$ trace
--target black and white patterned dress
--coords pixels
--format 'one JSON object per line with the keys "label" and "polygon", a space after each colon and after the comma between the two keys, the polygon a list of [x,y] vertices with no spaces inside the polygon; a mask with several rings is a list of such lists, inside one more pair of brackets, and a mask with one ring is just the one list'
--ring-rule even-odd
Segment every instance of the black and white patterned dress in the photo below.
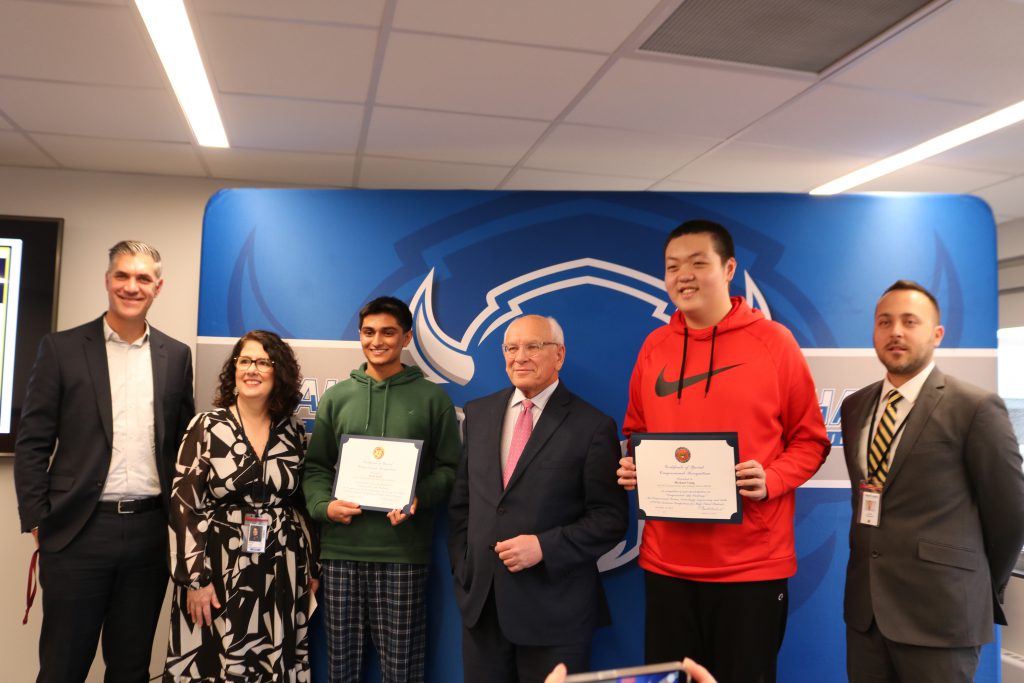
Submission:
{"label": "black and white patterned dress", "polygon": [[[273,426],[262,462],[253,455],[233,414],[226,409],[196,415],[180,447],[172,491],[170,527],[171,571],[175,584],[164,682],[279,682],[298,683],[310,681],[308,655],[309,579],[316,566],[317,553],[302,502],[301,475],[304,447],[304,429],[298,420],[286,419]],[[213,610],[213,627],[194,627],[187,609],[187,591],[212,582],[222,608]],[[269,521],[265,553],[243,553],[243,517],[255,512]]]}

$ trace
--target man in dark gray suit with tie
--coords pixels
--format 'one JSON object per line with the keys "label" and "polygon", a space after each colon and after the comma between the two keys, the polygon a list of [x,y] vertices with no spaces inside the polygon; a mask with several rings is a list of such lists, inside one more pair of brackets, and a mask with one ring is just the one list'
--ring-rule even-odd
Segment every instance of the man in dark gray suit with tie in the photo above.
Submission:
{"label": "man in dark gray suit with tie", "polygon": [[995,395],[942,373],[933,362],[933,352],[943,338],[939,307],[933,295],[917,283],[900,280],[881,296],[875,309],[874,348],[887,373],[885,378],[851,395],[842,405],[843,446],[852,486],[853,514],[844,607],[847,630],[847,670],[852,683],[872,681],[935,682],[973,681],[981,645],[994,639],[993,622],[1006,624],[1001,607],[1002,595],[1024,541],[1024,477],[1017,442],[1003,402]]}
{"label": "man in dark gray suit with tie", "polygon": [[593,629],[608,622],[609,616],[595,561],[621,539],[627,527],[627,498],[615,477],[620,451],[615,421],[568,391],[557,375],[566,356],[562,331],[554,319],[526,315],[508,325],[503,346],[506,368],[513,386],[465,405],[464,451],[449,505],[450,523],[449,551],[457,599],[463,618],[463,662],[466,683],[541,682],[558,662],[566,663],[570,671],[586,670]]}
{"label": "man in dark gray suit with tie", "polygon": [[167,586],[167,504],[179,441],[194,412],[191,349],[147,325],[146,314],[163,285],[160,255],[153,247],[138,241],[122,241],[111,248],[105,282],[109,305],[103,316],[80,327],[48,335],[42,340],[28,385],[16,445],[15,480],[22,531],[32,533],[37,540],[43,601],[39,681],[81,682],[86,679],[102,631],[106,683],[141,683],[148,680],[152,641]]}

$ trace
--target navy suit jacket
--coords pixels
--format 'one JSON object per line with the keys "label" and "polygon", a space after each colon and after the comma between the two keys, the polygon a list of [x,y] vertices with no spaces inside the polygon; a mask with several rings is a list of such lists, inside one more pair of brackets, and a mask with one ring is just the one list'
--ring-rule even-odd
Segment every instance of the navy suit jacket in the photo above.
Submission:
{"label": "navy suit jacket", "polygon": [[1024,541],[1024,478],[1017,441],[1000,397],[944,374],[936,367],[929,375],[907,419],[883,490],[880,527],[857,524],[858,484],[865,477],[858,458],[861,435],[880,399],[881,381],[868,386],[847,398],[842,405],[842,428],[845,457],[853,488],[853,520],[850,532],[850,554],[845,591],[845,620],[849,628],[865,633],[874,619],[882,635],[896,642],[929,647],[971,647],[993,640],[993,622],[1006,623],[999,602]]}
{"label": "navy suit jacket", "polygon": [[[503,488],[500,457],[503,422],[512,387],[465,405],[464,452],[449,505],[450,523],[449,552],[455,584],[455,593],[466,626],[475,627],[492,587],[501,630],[507,639],[516,644],[543,646],[575,643],[590,639],[593,629],[608,620],[608,612],[595,561],[622,539],[628,525],[627,495],[615,480],[620,452],[615,421],[569,392],[561,381],[548,401],[517,464],[507,488]],[[523,534],[538,535],[544,559],[538,564],[517,574],[508,571],[493,549],[495,543]]]}
{"label": "navy suit jacket", "polygon": [[[27,388],[15,450],[15,481],[22,532],[38,527],[40,548],[48,552],[60,551],[74,539],[94,512],[109,471],[113,435],[111,391],[102,317],[76,328],[47,335],[42,340]],[[149,339],[153,370],[155,451],[165,510],[168,503],[178,446],[194,410],[191,349],[150,326]]]}

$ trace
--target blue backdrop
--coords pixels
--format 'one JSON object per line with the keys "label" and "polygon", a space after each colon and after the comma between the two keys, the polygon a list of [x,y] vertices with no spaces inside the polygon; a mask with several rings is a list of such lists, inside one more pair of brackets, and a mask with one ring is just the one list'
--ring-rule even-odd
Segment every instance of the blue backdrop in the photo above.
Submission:
{"label": "blue backdrop", "polygon": [[[416,316],[415,360],[448,390],[456,406],[508,385],[499,346],[508,319],[520,311],[556,316],[566,331],[567,357],[562,376],[568,387],[620,421],[626,410],[628,376],[643,338],[673,311],[661,284],[664,235],[685,219],[706,218],[724,223],[735,237],[739,272],[733,287],[792,330],[804,349],[840,349],[830,363],[843,364],[843,348],[862,358],[870,343],[873,304],[881,291],[898,277],[916,279],[936,293],[944,311],[945,348],[996,348],[997,288],[995,229],[988,206],[972,197],[907,195],[818,197],[771,194],[411,191],[226,190],[210,199],[204,222],[198,331],[201,349],[206,338],[236,337],[251,328],[269,328],[292,340],[357,340],[358,309],[370,298],[388,293],[412,302]],[[791,585],[790,620],[780,662],[780,681],[845,681],[841,605],[850,512],[849,489],[823,482],[798,492],[796,529],[800,568]],[[642,658],[642,579],[634,560],[638,533],[634,523],[623,545],[601,563],[615,623],[596,634],[593,664],[598,667],[639,663]],[[444,544],[437,540],[431,582],[429,681],[461,680],[459,615],[454,605]],[[988,647],[977,680],[998,680],[998,648]],[[318,680],[324,680],[322,633],[313,642]],[[836,396],[877,378],[859,375],[844,386],[829,386]],[[822,399],[826,419],[837,423],[834,401]],[[326,386],[321,380],[307,404],[311,409]],[[197,374],[215,373],[220,367],[204,367],[200,353]],[[339,367],[332,379],[346,378],[349,367]]]}

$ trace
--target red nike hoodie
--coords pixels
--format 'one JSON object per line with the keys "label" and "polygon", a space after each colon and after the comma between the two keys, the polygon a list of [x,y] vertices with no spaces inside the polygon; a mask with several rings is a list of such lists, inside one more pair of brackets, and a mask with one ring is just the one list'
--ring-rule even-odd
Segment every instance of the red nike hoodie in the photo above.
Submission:
{"label": "red nike hoodie", "polygon": [[738,432],[740,461],[758,460],[766,472],[767,498],[758,502],[743,498],[742,524],[686,523],[651,520],[645,523],[639,559],[640,567],[655,573],[697,581],[724,582],[774,580],[794,576],[797,566],[793,533],[794,491],[820,468],[830,448],[813,380],[806,362],[792,334],[780,324],[767,320],[760,311],[752,309],[742,297],[732,297],[732,309],[716,326],[689,330],[681,313],[676,312],[668,324],[651,332],[641,348],[631,377],[629,403],[623,427],[627,439],[633,433],[680,432]]}

